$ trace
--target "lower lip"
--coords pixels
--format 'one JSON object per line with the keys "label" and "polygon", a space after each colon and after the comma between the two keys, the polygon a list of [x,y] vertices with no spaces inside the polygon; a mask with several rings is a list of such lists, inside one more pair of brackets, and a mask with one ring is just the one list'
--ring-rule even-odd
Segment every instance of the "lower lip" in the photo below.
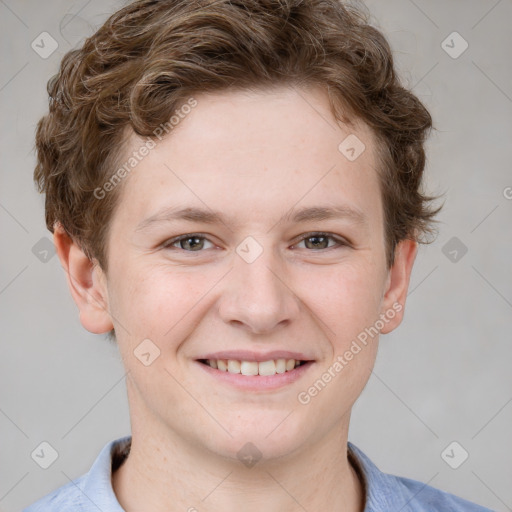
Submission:
{"label": "lower lip", "polygon": [[227,371],[222,371],[211,367],[198,361],[194,361],[203,371],[222,382],[224,382],[239,389],[249,391],[274,390],[290,384],[296,381],[306,374],[314,362],[310,361],[297,367],[290,371],[270,376],[246,376],[238,373],[231,373]]}

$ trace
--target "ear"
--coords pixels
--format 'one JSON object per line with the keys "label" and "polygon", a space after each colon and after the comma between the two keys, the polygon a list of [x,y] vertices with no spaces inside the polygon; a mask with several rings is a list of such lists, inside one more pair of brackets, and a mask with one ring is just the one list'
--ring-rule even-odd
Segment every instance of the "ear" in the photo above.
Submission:
{"label": "ear", "polygon": [[403,240],[397,244],[395,251],[395,260],[388,274],[382,305],[381,313],[385,315],[388,320],[380,332],[386,334],[392,331],[399,326],[402,321],[405,309],[406,298],[413,266],[417,253],[418,243],[411,240]]}
{"label": "ear", "polygon": [[110,331],[113,327],[108,308],[108,296],[105,275],[98,264],[91,261],[74,241],[67,234],[61,224],[56,223],[53,238],[57,253],[62,266],[66,272],[68,285],[72,296],[79,309],[81,323],[86,330],[95,334],[102,334]]}

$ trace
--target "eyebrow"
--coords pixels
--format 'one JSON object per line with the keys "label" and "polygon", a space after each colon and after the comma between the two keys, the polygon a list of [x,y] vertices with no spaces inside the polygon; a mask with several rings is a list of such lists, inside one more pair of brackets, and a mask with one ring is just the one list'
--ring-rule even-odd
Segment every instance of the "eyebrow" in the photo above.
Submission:
{"label": "eyebrow", "polygon": [[[346,219],[358,225],[368,225],[368,219],[361,211],[345,205],[327,207],[319,206],[305,207],[298,210],[292,210],[282,216],[276,224],[280,224],[284,222],[292,222],[297,223],[330,219]],[[134,231],[142,231],[157,223],[174,221],[179,220],[209,224],[229,224],[222,213],[195,207],[164,207],[153,215],[141,221]]]}

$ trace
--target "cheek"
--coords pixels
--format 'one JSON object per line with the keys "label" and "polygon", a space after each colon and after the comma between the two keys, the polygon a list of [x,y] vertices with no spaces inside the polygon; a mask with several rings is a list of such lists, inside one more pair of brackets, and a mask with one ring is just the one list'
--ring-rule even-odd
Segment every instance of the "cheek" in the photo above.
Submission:
{"label": "cheek", "polygon": [[117,308],[112,312],[120,322],[125,326],[129,333],[122,329],[123,336],[127,337],[129,344],[135,346],[144,339],[148,338],[155,342],[161,351],[175,351],[180,343],[187,337],[204,311],[213,295],[208,293],[219,279],[218,273],[194,272],[186,272],[174,266],[152,265],[148,267],[131,269],[124,275],[133,276],[124,281],[116,290]]}
{"label": "cheek", "polygon": [[326,267],[320,272],[308,272],[308,280],[304,292],[308,304],[322,320],[325,324],[325,330],[331,337],[335,336],[337,342],[342,344],[349,341],[367,327],[373,325],[379,314],[381,291],[379,286],[380,276],[376,268],[368,265],[349,264],[343,265]]}

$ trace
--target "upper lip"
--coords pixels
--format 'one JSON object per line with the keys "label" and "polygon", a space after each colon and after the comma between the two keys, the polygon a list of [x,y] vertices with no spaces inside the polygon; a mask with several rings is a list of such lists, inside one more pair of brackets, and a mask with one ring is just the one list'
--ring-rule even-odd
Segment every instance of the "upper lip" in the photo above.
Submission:
{"label": "upper lip", "polygon": [[243,361],[250,361],[259,362],[280,359],[293,359],[303,361],[314,360],[301,353],[283,350],[277,350],[261,353],[263,352],[258,352],[243,350],[231,350],[229,351],[221,351],[207,354],[197,359],[204,359],[227,360],[229,359]]}

